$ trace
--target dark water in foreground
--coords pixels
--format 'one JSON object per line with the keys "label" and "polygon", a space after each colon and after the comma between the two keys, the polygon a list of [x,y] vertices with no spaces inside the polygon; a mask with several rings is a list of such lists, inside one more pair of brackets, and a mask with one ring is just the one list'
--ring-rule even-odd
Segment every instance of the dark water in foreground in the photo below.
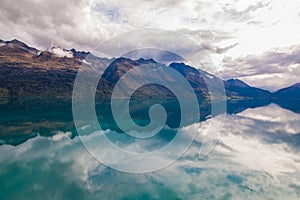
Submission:
{"label": "dark water in foreground", "polygon": [[[202,115],[198,122],[192,123],[188,126],[183,128],[179,127],[179,132],[189,137],[192,132],[197,131],[198,135],[189,150],[171,166],[155,172],[142,174],[130,174],[116,171],[101,164],[87,152],[76,133],[73,121],[70,101],[65,99],[1,99],[0,124],[0,167],[0,199],[300,199],[300,116],[295,109],[287,110],[275,104],[264,105],[263,103],[243,102],[233,102],[228,104],[228,112],[215,117],[227,116],[223,130],[218,143],[208,157],[203,160],[198,158],[198,153],[205,138],[203,134],[210,124],[209,105],[204,103],[201,107]],[[178,130],[178,119],[176,102],[169,102],[168,107],[170,113],[167,127],[163,129],[161,136],[157,137],[149,144],[143,143],[139,148],[151,151],[160,146],[164,145],[172,139]],[[102,118],[109,115],[106,105],[99,102],[96,106],[99,120],[106,129],[103,133],[108,135],[112,141],[119,141],[123,139],[122,134],[111,120]],[[149,119],[141,116],[145,111],[136,103],[132,109],[132,115],[136,122],[142,125],[147,124]],[[136,149],[136,141],[131,140],[121,144],[123,148]],[[97,133],[92,133],[83,139],[89,142],[93,142]]]}

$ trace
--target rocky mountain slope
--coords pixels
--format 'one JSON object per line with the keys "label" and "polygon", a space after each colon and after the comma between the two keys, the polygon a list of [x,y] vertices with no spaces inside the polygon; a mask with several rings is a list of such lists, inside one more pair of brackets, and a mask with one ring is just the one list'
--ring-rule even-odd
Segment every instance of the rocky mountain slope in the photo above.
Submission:
{"label": "rocky mountain slope", "polygon": [[[81,65],[88,63],[84,58],[89,54],[85,52],[78,52],[73,49],[68,51],[61,48],[53,48],[48,51],[40,51],[25,44],[17,40],[13,40],[11,41],[1,42],[0,51],[0,96],[70,96],[72,93],[73,84],[78,70]],[[98,63],[108,62],[108,59],[104,59],[93,56],[89,56],[89,62],[95,66],[104,66]],[[104,70],[99,67],[97,68],[93,68],[93,70]]]}
{"label": "rocky mountain slope", "polygon": [[[211,84],[223,82],[228,99],[267,99],[283,97],[290,98],[298,98],[300,88],[298,84],[278,91],[272,95],[269,91],[264,90],[250,86],[240,80],[232,79],[224,81],[202,70],[196,69],[183,63],[172,63],[168,66],[157,62],[151,59],[147,60],[144,59],[132,60],[128,58],[118,58],[110,60],[106,58],[99,58],[87,52],[79,52],[74,49],[68,50],[58,47],[51,48],[47,51],[41,51],[25,44],[17,40],[5,41],[0,40],[0,96],[22,96],[39,97],[48,96],[55,97],[60,96],[71,97],[75,78],[79,68],[84,65],[86,70],[90,70],[92,74],[94,70],[99,70],[104,72],[99,82],[97,93],[97,97],[109,98],[115,85],[123,74],[136,67],[142,67],[146,65],[156,68],[165,68],[169,67],[174,69],[185,77],[190,84],[199,99],[204,100],[213,96],[213,98],[219,98],[219,94],[209,91],[207,87],[207,81]],[[153,85],[146,85],[138,89],[133,95],[137,97],[162,98],[170,98],[175,96],[169,89],[160,85],[151,84]],[[173,77],[166,73],[157,74],[153,72],[146,75],[154,80],[165,79],[172,81],[178,88],[182,87]],[[134,77],[134,81],[137,81],[144,77],[137,73]],[[186,94],[187,97],[192,94]],[[183,88],[181,92],[185,92]]]}

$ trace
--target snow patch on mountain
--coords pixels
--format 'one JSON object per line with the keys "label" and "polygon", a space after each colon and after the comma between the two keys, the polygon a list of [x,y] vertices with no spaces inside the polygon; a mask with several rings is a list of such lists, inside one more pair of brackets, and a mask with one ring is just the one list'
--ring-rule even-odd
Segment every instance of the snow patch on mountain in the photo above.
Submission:
{"label": "snow patch on mountain", "polygon": [[60,47],[54,47],[52,48],[48,51],[54,54],[59,57],[63,57],[72,58],[73,56],[73,55],[72,51],[64,49]]}
{"label": "snow patch on mountain", "polygon": [[212,79],[216,77],[214,76],[209,74],[205,74],[206,77],[210,79]]}
{"label": "snow patch on mountain", "polygon": [[5,46],[8,44],[4,42],[0,42],[0,47]]}
{"label": "snow patch on mountain", "polygon": [[85,59],[83,59],[82,62],[83,63],[87,65],[91,65],[92,64]]}

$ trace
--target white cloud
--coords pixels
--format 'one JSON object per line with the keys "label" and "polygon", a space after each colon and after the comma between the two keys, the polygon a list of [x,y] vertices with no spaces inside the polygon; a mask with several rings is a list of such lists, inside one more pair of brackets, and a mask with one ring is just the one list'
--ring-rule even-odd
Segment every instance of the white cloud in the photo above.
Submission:
{"label": "white cloud", "polygon": [[277,48],[259,55],[250,55],[234,59],[226,56],[223,60],[223,64],[221,72],[223,78],[227,79],[232,77],[241,79],[253,86],[260,87],[274,91],[279,89],[293,84],[300,81],[299,77],[300,75],[300,45],[296,45],[286,48]]}

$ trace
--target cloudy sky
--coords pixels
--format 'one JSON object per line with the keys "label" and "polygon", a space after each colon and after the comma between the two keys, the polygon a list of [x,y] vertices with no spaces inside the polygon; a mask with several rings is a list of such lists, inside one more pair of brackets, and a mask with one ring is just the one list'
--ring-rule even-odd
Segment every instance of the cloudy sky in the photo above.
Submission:
{"label": "cloudy sky", "polygon": [[179,32],[193,40],[204,48],[215,64],[223,78],[239,78],[254,86],[266,88],[273,91],[300,81],[300,0],[255,0],[251,1],[241,0],[187,0],[183,1],[179,0],[134,0],[130,1],[118,0],[76,0],[72,1],[52,0],[25,0],[21,1],[1,0],[0,5],[1,28],[0,39],[9,40],[16,38],[30,45],[44,50],[56,46],[61,46],[67,49],[72,48],[89,51],[95,47],[98,43],[109,39],[118,34],[139,28],[151,27],[171,30]]}

